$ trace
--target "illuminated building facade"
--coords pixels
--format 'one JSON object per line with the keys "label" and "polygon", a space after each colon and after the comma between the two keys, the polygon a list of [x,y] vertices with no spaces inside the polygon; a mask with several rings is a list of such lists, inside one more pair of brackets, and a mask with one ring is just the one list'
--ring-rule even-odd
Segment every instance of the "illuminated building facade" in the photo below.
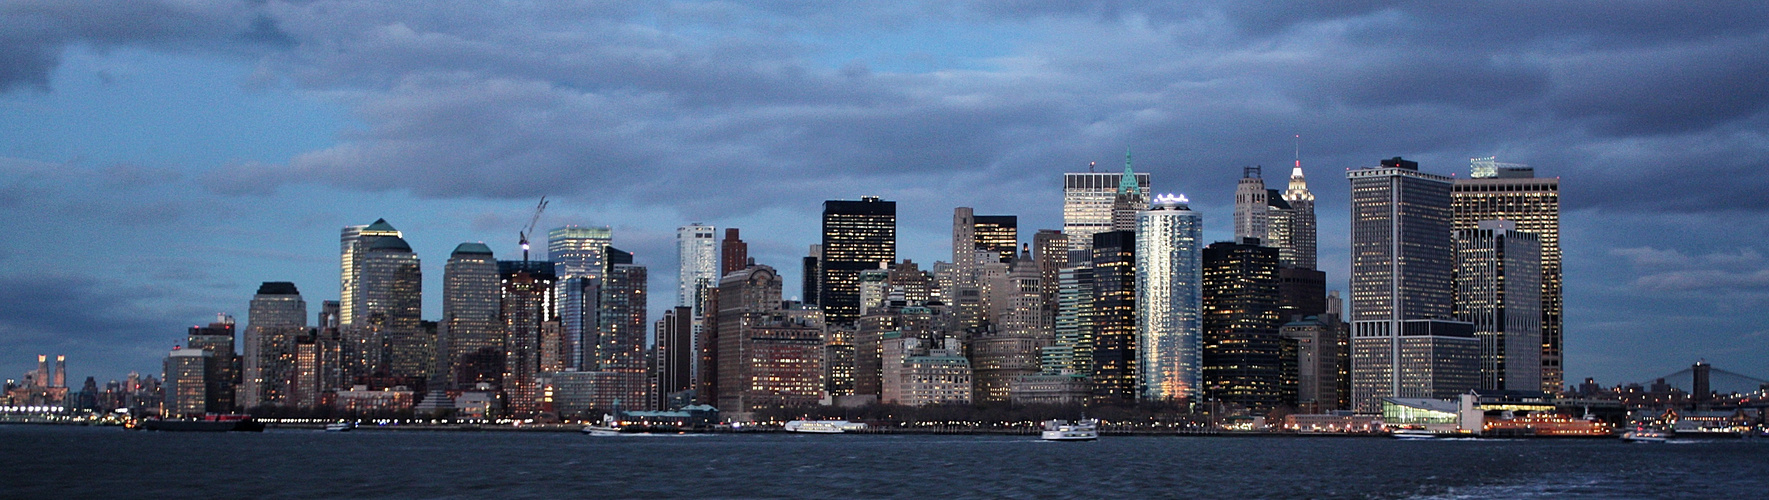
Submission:
{"label": "illuminated building facade", "polygon": [[1537,235],[1516,230],[1515,223],[1508,221],[1481,221],[1476,229],[1465,229],[1456,231],[1456,311],[1457,319],[1474,324],[1474,333],[1481,341],[1481,390],[1541,391],[1541,284],[1540,243]]}
{"label": "illuminated building facade", "polygon": [[[234,411],[237,407],[236,388],[242,377],[237,367],[241,364],[236,349],[236,324],[233,316],[218,313],[216,321],[204,326],[189,327],[186,348],[203,350],[210,353],[213,373],[205,378],[207,386],[204,393],[207,400],[206,405],[210,412],[225,413]],[[195,390],[187,386],[185,390]]]}
{"label": "illuminated building facade", "polygon": [[554,289],[554,301],[558,308],[560,327],[560,347],[564,366],[576,369],[581,368],[594,337],[597,326],[598,289],[607,267],[606,249],[612,240],[612,229],[608,227],[565,226],[548,231],[548,260],[554,263],[558,281]]}
{"label": "illuminated building facade", "polygon": [[209,390],[216,385],[214,381],[220,377],[219,364],[214,353],[203,349],[178,349],[174,348],[164,362],[163,383],[164,397],[160,414],[165,418],[200,418],[206,413],[226,413],[232,410],[227,407],[219,406]]}
{"label": "illuminated building facade", "polygon": [[[1064,173],[1063,233],[1069,236],[1069,242],[1072,250],[1087,250],[1091,248],[1093,234],[1113,230],[1113,205],[1123,183],[1123,174],[1107,172],[1099,173],[1089,171],[1084,173]],[[1131,173],[1132,183],[1140,192],[1147,193],[1150,186],[1150,173]]]}
{"label": "illuminated building facade", "polygon": [[1202,277],[1201,254],[1203,223],[1201,214],[1190,209],[1184,196],[1161,195],[1147,209],[1137,215],[1135,270],[1136,377],[1141,399],[1155,401],[1194,399],[1201,394],[1201,341]]}
{"label": "illuminated building facade", "polygon": [[1137,271],[1137,235],[1135,231],[1108,231],[1093,234],[1091,246],[1094,282],[1091,315],[1094,337],[1091,365],[1095,401],[1104,404],[1133,403],[1138,398],[1137,354],[1138,350],[1137,286],[1139,281]]}
{"label": "illuminated building facade", "polygon": [[665,311],[664,315],[655,324],[656,389],[654,393],[655,406],[660,409],[675,409],[692,403],[690,396],[694,387],[692,367],[698,358],[693,348],[692,309],[687,307],[675,307]]}
{"label": "illuminated building facade", "polygon": [[1243,177],[1238,181],[1235,198],[1234,225],[1234,234],[1237,242],[1250,238],[1263,242],[1268,239],[1269,227],[1268,207],[1269,194],[1264,184],[1260,166],[1243,167]]}
{"label": "illuminated building facade", "polygon": [[489,354],[501,357],[504,353],[506,332],[500,315],[502,298],[501,281],[498,265],[491,249],[483,243],[462,243],[452,252],[444,270],[442,306],[443,312],[438,331],[445,344],[444,364],[438,370],[446,370],[447,378],[455,389],[469,389],[482,382],[497,387],[501,385],[502,371],[465,370],[465,361],[470,355]]}
{"label": "illuminated building facade", "polygon": [[974,249],[979,250],[985,250],[994,254],[999,262],[1010,263],[1015,259],[1018,248],[1017,216],[1009,215],[976,215],[974,219]]}
{"label": "illuminated building facade", "polygon": [[1355,410],[1369,414],[1380,410],[1383,398],[1449,398],[1477,387],[1479,344],[1468,323],[1453,320],[1454,248],[1452,239],[1451,178],[1420,172],[1417,163],[1397,158],[1382,160],[1380,166],[1348,170],[1352,193],[1352,280],[1352,397]]}
{"label": "illuminated building facade", "polygon": [[1269,411],[1283,402],[1281,321],[1278,314],[1278,249],[1254,244],[1250,238],[1240,243],[1221,242],[1210,245],[1203,250],[1203,295],[1202,376],[1205,395],[1217,401],[1240,405],[1256,412]]}
{"label": "illuminated building facade", "polygon": [[295,373],[297,340],[306,330],[306,305],[294,284],[287,282],[263,282],[249,305],[248,324],[244,333],[242,358],[243,372],[240,407],[248,409],[263,405],[290,406],[291,386]]}
{"label": "illuminated building facade", "polygon": [[717,296],[717,407],[733,412],[749,412],[759,408],[814,405],[826,395],[824,325],[813,315],[786,310],[781,299],[782,280],[772,267],[757,265],[727,275],[721,279]]}
{"label": "illuminated building facade", "polygon": [[864,270],[880,268],[881,263],[887,264],[896,262],[896,202],[869,196],[857,201],[829,200],[824,203],[820,266],[821,278],[818,303],[822,308],[829,323],[837,325],[852,324],[859,316],[859,273]]}
{"label": "illuminated building facade", "polygon": [[400,238],[402,234],[383,219],[377,219],[373,224],[346,226],[341,231],[341,272],[340,321],[342,325],[349,326],[357,322],[361,304],[358,296],[361,289],[360,278],[361,266],[367,250],[376,240],[386,237]]}
{"label": "illuminated building facade", "polygon": [[552,290],[557,280],[553,263],[545,261],[498,261],[501,294],[500,301],[500,316],[505,336],[504,369],[502,389],[507,399],[507,408],[512,416],[530,415],[540,410],[537,376],[540,372],[541,337],[544,324],[555,317]]}
{"label": "illuminated building facade", "polygon": [[1523,165],[1500,163],[1489,157],[1474,159],[1472,163],[1473,178],[1455,180],[1452,198],[1454,219],[1453,226],[1456,230],[1476,229],[1480,221],[1503,220],[1515,222],[1517,230],[1537,235],[1540,245],[1541,281],[1542,391],[1559,392],[1564,382],[1562,359],[1563,331],[1562,252],[1559,239],[1560,219],[1559,178],[1535,178],[1533,169]]}
{"label": "illuminated building facade", "polygon": [[368,247],[361,260],[356,325],[346,327],[346,347],[352,354],[353,367],[352,378],[365,376],[406,378],[410,384],[420,383],[427,378],[434,359],[429,340],[420,328],[422,301],[422,277],[419,259],[405,240],[396,235],[376,238]]}

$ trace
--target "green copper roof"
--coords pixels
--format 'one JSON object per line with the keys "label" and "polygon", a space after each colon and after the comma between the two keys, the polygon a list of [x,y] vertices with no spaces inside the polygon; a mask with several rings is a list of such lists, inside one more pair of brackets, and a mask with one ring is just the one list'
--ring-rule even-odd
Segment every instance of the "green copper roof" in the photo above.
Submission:
{"label": "green copper roof", "polygon": [[364,231],[395,231],[397,230],[383,219],[378,219],[373,223],[365,228]]}
{"label": "green copper roof", "polygon": [[1125,166],[1118,190],[1118,194],[1140,195],[1140,187],[1132,170],[1131,153],[1127,148]]}
{"label": "green copper roof", "polygon": [[477,242],[469,242],[459,244],[452,254],[472,254],[493,255],[492,251],[487,245]]}

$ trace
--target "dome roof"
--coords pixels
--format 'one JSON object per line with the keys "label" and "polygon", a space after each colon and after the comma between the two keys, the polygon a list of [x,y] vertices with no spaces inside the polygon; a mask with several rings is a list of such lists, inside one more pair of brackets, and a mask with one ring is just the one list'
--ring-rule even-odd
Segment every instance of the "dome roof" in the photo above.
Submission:
{"label": "dome roof", "polygon": [[460,244],[454,249],[453,254],[472,254],[485,255],[489,256],[493,254],[492,250],[485,244],[478,242],[468,242]]}
{"label": "dome roof", "polygon": [[385,250],[411,252],[411,248],[403,238],[397,237],[379,237],[369,248],[369,250]]}

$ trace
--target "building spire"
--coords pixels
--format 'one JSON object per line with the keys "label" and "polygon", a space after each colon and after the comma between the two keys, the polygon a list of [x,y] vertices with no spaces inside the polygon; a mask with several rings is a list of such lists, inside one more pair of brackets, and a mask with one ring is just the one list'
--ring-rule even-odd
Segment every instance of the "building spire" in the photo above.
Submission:
{"label": "building spire", "polygon": [[1132,169],[1132,159],[1131,152],[1127,147],[1126,156],[1126,160],[1123,175],[1121,178],[1118,190],[1118,194],[1126,194],[1134,196],[1141,196],[1139,184]]}
{"label": "building spire", "polygon": [[1301,168],[1299,148],[1300,137],[1298,133],[1295,137],[1295,160],[1287,190],[1282,196],[1288,202],[1307,201],[1314,201],[1314,196],[1308,189],[1304,175]]}

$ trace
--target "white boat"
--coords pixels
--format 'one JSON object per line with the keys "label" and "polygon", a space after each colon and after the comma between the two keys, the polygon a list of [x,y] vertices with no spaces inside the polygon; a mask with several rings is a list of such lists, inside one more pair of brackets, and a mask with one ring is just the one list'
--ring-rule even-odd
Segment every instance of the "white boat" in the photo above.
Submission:
{"label": "white boat", "polygon": [[604,415],[601,422],[586,425],[580,430],[585,434],[596,436],[616,436],[622,434],[622,429],[618,422],[613,415]]}
{"label": "white boat", "polygon": [[1621,437],[1624,441],[1633,442],[1664,443],[1669,438],[1669,434],[1661,430],[1642,427],[1637,428],[1623,433]]}
{"label": "white boat", "polygon": [[783,429],[789,432],[834,434],[867,429],[867,425],[863,423],[831,420],[796,420],[785,423]]}
{"label": "white boat", "polygon": [[357,426],[352,422],[336,422],[334,423],[330,423],[325,426],[325,432],[347,432],[352,430]]}
{"label": "white boat", "polygon": [[1404,428],[1396,429],[1390,434],[1393,438],[1405,440],[1429,440],[1438,438],[1437,434],[1426,429]]}
{"label": "white boat", "polygon": [[1044,428],[1041,434],[1042,440],[1059,441],[1089,441],[1098,439],[1098,421],[1094,419],[1086,419],[1073,422],[1062,420],[1052,420],[1044,422]]}

